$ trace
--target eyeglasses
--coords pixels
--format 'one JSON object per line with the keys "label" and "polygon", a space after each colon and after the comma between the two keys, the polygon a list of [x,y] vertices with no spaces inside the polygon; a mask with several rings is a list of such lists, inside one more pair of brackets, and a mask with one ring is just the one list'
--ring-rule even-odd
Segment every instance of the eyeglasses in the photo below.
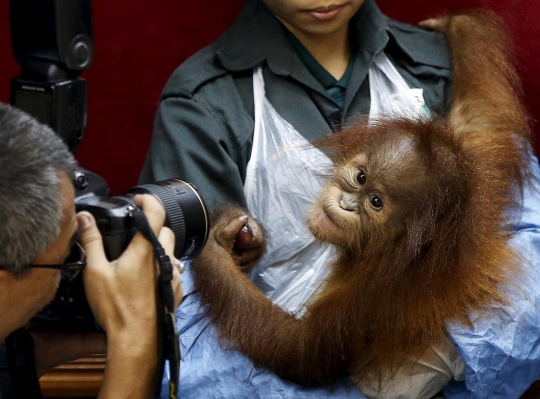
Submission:
{"label": "eyeglasses", "polygon": [[74,280],[87,265],[86,258],[86,254],[82,246],[77,242],[73,246],[69,255],[65,263],[61,264],[35,264],[28,266],[31,268],[38,268],[55,269],[63,271],[66,276],[71,280]]}

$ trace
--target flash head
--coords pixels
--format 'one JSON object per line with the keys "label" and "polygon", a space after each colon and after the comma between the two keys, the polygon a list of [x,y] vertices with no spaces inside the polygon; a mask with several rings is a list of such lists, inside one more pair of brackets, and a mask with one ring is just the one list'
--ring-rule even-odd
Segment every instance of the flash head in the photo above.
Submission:
{"label": "flash head", "polygon": [[78,76],[91,65],[94,53],[92,29],[91,4],[89,0],[10,0],[10,24],[12,48],[16,60],[21,68],[20,74],[11,80],[11,104],[33,116],[41,122],[51,127],[64,141],[73,153],[81,144],[86,126],[87,98],[87,89],[86,82]]}

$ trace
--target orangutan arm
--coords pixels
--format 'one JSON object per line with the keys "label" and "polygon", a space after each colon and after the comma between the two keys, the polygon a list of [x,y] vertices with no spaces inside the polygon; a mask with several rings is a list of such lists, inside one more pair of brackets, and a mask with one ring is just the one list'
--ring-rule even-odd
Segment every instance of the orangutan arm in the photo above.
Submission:
{"label": "orangutan arm", "polygon": [[510,37],[502,19],[493,12],[483,9],[469,9],[456,12],[442,18],[423,21],[420,26],[446,34],[452,54],[454,87],[452,108],[449,117],[450,122],[456,130],[512,132],[528,140],[530,134],[527,115],[521,101],[521,85],[515,66]]}
{"label": "orangutan arm", "polygon": [[[327,311],[310,313],[302,320],[296,319],[294,315],[285,313],[261,293],[239,269],[237,252],[233,252],[234,238],[248,220],[244,212],[238,209],[231,209],[218,217],[203,252],[192,262],[195,273],[195,283],[209,314],[217,326],[222,338],[252,359],[255,364],[268,367],[281,377],[305,384],[314,384],[329,383],[337,376],[346,374],[349,361],[345,347],[336,347],[332,342],[335,338],[334,316],[343,312],[332,309],[334,301],[327,301]],[[249,224],[255,230],[256,240],[261,233],[254,221],[249,219]]]}

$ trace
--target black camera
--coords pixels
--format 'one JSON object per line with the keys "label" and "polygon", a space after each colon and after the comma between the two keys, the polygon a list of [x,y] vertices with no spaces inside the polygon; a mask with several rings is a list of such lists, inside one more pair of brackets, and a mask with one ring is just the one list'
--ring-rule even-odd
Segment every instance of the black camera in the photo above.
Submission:
{"label": "black camera", "polygon": [[136,231],[133,219],[128,216],[130,207],[135,206],[132,200],[136,194],[150,194],[156,197],[161,203],[166,212],[166,218],[165,225],[173,231],[175,238],[175,258],[180,259],[192,259],[200,252],[206,241],[208,233],[209,221],[206,207],[203,200],[193,185],[180,179],[171,179],[133,187],[125,192],[123,196],[108,197],[108,187],[104,179],[92,172],[80,168],[73,177],[73,181],[76,192],[75,201],[77,211],[87,211],[92,214],[103,237],[105,252],[109,261],[118,258],[125,249]]}
{"label": "black camera", "polygon": [[[77,211],[88,211],[93,215],[102,236],[106,255],[109,260],[117,259],[126,248],[137,231],[134,220],[130,215],[134,206],[133,197],[137,194],[151,194],[160,201],[166,213],[165,225],[173,231],[175,238],[175,258],[183,260],[192,259],[198,255],[206,243],[209,229],[209,219],[205,203],[193,185],[180,179],[171,179],[133,187],[120,196],[108,197],[109,187],[104,179],[93,172],[83,169],[78,169],[72,178],[76,193],[75,202]],[[64,274],[54,300],[35,315],[32,321],[51,328],[76,331],[101,331],[92,314],[86,299],[81,274],[74,277]],[[79,253],[75,249],[67,261],[78,260]]]}

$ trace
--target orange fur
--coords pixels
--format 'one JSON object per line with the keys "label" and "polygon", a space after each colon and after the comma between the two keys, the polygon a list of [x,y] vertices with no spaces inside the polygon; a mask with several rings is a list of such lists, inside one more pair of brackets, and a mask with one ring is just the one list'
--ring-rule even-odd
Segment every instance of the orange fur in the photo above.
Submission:
{"label": "orange fur", "polygon": [[[198,290],[225,341],[249,355],[256,364],[268,367],[283,377],[307,384],[329,383],[337,376],[372,372],[379,376],[396,369],[407,357],[420,358],[428,346],[445,339],[445,322],[467,323],[470,310],[482,311],[505,300],[503,286],[519,271],[519,257],[509,245],[505,210],[519,202],[524,183],[529,178],[528,121],[520,101],[519,81],[512,61],[508,38],[498,17],[487,11],[469,10],[464,12],[425,22],[424,26],[440,31],[448,36],[454,62],[454,99],[449,117],[413,121],[402,119],[382,120],[372,126],[362,120],[350,128],[321,140],[318,145],[332,150],[335,168],[328,187],[356,195],[354,212],[347,214],[340,208],[334,216],[331,206],[326,210],[334,218],[343,217],[347,221],[339,224],[348,239],[337,242],[338,254],[324,289],[301,320],[283,312],[254,287],[238,268],[238,255],[233,250],[235,237],[245,223],[245,212],[237,208],[226,211],[218,218],[203,253],[193,262]],[[350,165],[362,153],[369,182],[358,186],[351,177]],[[370,191],[376,190],[384,200],[384,210],[367,210]],[[336,240],[314,222],[310,226],[317,238],[331,242]],[[329,192],[330,188],[323,192],[320,206],[324,209]]]}

